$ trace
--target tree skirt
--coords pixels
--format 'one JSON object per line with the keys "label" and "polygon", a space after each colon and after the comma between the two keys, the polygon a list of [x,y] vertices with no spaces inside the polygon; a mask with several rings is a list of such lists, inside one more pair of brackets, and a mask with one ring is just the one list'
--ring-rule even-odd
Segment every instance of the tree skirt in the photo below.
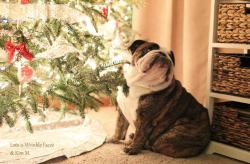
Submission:
{"label": "tree skirt", "polygon": [[[106,137],[106,133],[102,126],[101,126],[99,122],[88,116],[86,116],[84,120],[79,118],[79,116],[69,116],[65,115],[68,117],[60,121],[46,121],[46,123],[41,123],[41,122],[32,120],[34,131],[33,135],[25,130],[23,126],[12,128],[4,127],[0,128],[0,163],[38,163],[43,162],[56,157],[62,156],[66,156],[67,158],[81,154],[81,153],[90,151],[98,147],[104,143]],[[55,118],[58,112],[51,112],[46,114],[48,116],[52,116]],[[19,125],[24,121],[20,121],[20,124],[16,124]]]}

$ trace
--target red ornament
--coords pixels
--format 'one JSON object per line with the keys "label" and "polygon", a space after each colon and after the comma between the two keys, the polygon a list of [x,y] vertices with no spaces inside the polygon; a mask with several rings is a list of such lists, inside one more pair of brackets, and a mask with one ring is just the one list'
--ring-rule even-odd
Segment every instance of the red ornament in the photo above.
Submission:
{"label": "red ornament", "polygon": [[21,4],[29,4],[30,1],[28,0],[21,0]]}
{"label": "red ornament", "polygon": [[108,15],[108,6],[104,7],[102,9],[103,16],[104,15],[107,19]]}
{"label": "red ornament", "polygon": [[26,44],[20,43],[16,48],[17,52],[18,50],[20,54],[25,58],[30,61],[32,60],[33,56],[27,49],[25,45]]}
{"label": "red ornament", "polygon": [[33,76],[33,70],[31,66],[30,68],[30,66],[26,64],[26,66],[25,64],[22,68],[21,66],[21,70],[18,71],[18,78],[20,83],[27,83],[31,81]]}
{"label": "red ornament", "polygon": [[5,48],[8,54],[8,63],[11,63],[12,62],[14,58],[14,54],[16,50],[20,53],[20,55],[27,59],[27,60],[31,61],[33,57],[33,56],[27,49],[24,43],[20,43],[20,44],[16,46],[10,41],[6,41],[4,47],[5,45]]}
{"label": "red ornament", "polygon": [[15,47],[12,43],[11,41],[6,41],[4,45],[5,48],[8,54],[8,63],[12,63],[10,62],[14,59]]}

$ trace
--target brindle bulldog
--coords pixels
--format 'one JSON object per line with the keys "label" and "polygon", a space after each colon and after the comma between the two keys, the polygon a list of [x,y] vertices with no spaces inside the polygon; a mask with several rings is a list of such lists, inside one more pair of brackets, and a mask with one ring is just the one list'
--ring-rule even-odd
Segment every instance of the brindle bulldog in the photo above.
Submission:
{"label": "brindle bulldog", "polygon": [[[179,81],[175,79],[173,74],[174,60],[173,52],[166,53],[161,50],[158,44],[141,40],[137,40],[128,48],[131,53],[130,62],[126,68],[124,65],[124,74],[128,87],[118,87],[118,93],[117,100],[119,108],[118,111],[118,116],[115,133],[109,141],[115,143],[125,139],[126,133],[129,125],[133,127],[135,132],[130,135],[130,141],[125,145],[124,152],[131,155],[137,154],[143,149],[145,149],[160,153],[173,157],[189,157],[197,155],[203,151],[210,139],[210,124],[207,109],[202,106],[193,96],[184,89]],[[124,92],[126,88],[128,88],[128,93]]]}

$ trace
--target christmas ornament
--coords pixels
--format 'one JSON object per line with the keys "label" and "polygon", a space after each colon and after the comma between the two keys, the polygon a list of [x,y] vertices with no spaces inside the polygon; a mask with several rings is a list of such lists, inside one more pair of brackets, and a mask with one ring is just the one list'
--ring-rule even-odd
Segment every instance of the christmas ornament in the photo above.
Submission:
{"label": "christmas ornament", "polygon": [[108,6],[106,6],[102,8],[102,12],[106,19],[107,17],[108,19],[108,13],[109,15],[108,11],[109,12]]}
{"label": "christmas ornament", "polygon": [[16,46],[10,41],[6,41],[4,46],[8,54],[8,63],[11,63],[13,61],[15,52],[17,51],[18,53],[26,59],[30,61],[32,60],[33,56],[27,49],[24,43],[21,43]]}
{"label": "christmas ornament", "polygon": [[29,0],[21,0],[21,4],[29,4]]}
{"label": "christmas ornament", "polygon": [[33,68],[31,67],[27,64],[23,65],[25,66],[19,67],[18,68],[18,79],[20,83],[27,83],[31,81],[33,76]]}

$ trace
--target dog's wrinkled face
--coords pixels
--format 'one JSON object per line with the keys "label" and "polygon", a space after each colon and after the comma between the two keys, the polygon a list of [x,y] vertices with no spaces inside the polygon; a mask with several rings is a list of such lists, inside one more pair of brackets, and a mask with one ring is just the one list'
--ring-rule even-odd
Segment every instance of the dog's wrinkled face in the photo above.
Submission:
{"label": "dog's wrinkled face", "polygon": [[135,40],[129,48],[131,54],[129,58],[130,64],[124,67],[124,74],[128,84],[128,86],[137,85],[149,87],[153,87],[159,85],[165,84],[165,83],[170,81],[173,77],[173,71],[174,61],[173,54],[171,53],[164,53],[160,48],[158,44],[141,40]]}

